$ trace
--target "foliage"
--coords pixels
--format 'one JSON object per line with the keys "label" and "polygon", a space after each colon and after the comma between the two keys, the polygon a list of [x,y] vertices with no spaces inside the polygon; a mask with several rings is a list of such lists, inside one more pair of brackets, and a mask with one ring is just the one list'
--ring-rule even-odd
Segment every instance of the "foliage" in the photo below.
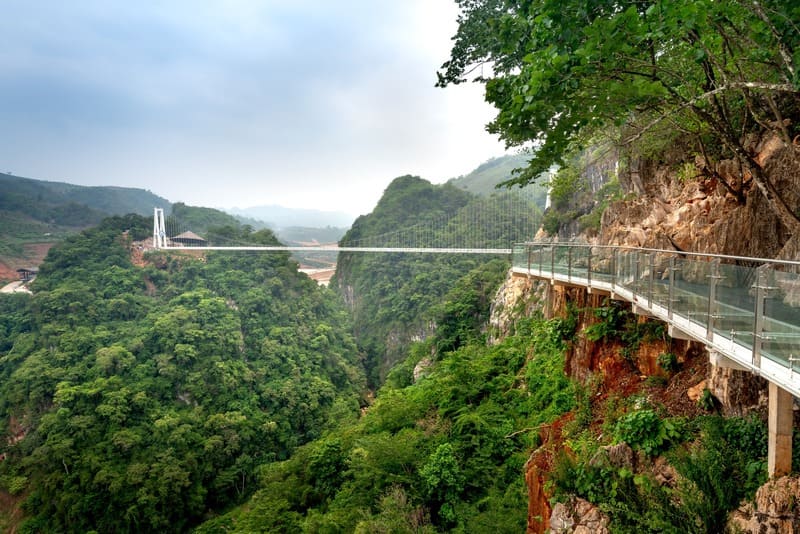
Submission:
{"label": "foliage", "polygon": [[[448,181],[448,184],[476,195],[488,197],[497,191],[498,185],[512,178],[515,169],[525,166],[531,157],[526,152],[514,155],[506,155],[488,160],[480,165],[470,173]],[[545,208],[547,193],[546,188],[541,184],[532,184],[519,192],[525,196],[532,195],[535,206],[541,210]]]}
{"label": "foliage", "polygon": [[[25,438],[2,447],[8,459],[0,464],[0,479],[6,488],[24,495],[29,531],[185,531],[213,511],[241,502],[255,490],[258,465],[287,457],[301,444],[321,436],[336,413],[339,423],[355,418],[364,381],[359,358],[346,315],[332,294],[301,275],[286,254],[256,255],[210,254],[204,258],[152,253],[148,267],[135,267],[130,260],[129,242],[152,232],[152,220],[131,215],[111,218],[51,249],[34,284],[34,297],[2,296],[0,307],[19,306],[0,320],[0,421],[21,420]],[[336,491],[346,459],[335,454],[341,447],[333,440],[308,460],[315,470],[308,498],[321,502]],[[267,242],[276,242],[271,232],[232,227],[228,233]]]}
{"label": "foliage", "polygon": [[626,309],[622,303],[615,301],[611,301],[604,306],[592,309],[592,313],[598,321],[586,327],[583,331],[584,336],[591,341],[612,340],[619,340],[622,344],[621,354],[629,360],[633,358],[640,345],[644,341],[650,341],[661,338],[665,335],[664,324],[659,321],[647,320],[640,320],[637,316]]}
{"label": "foliage", "polygon": [[674,353],[670,352],[665,352],[659,354],[656,359],[657,364],[666,372],[673,372],[677,371],[680,365],[677,357]]}
{"label": "foliage", "polygon": [[457,519],[456,512],[456,504],[460,494],[464,489],[464,481],[459,463],[455,456],[453,446],[447,442],[439,445],[420,470],[420,475],[425,485],[425,489],[429,502],[433,503],[435,509],[438,508],[437,514],[441,525],[446,527],[455,524]]}
{"label": "foliage", "polygon": [[592,309],[592,312],[598,322],[586,327],[583,332],[585,337],[591,341],[599,341],[605,339],[610,339],[620,335],[630,319],[631,314],[620,304],[613,300],[610,305]]}
{"label": "foliage", "polygon": [[151,215],[154,207],[169,207],[169,201],[141,189],[117,187],[89,187],[63,183],[36,180],[0,173],[0,186],[4,192],[0,200],[0,212],[5,211],[14,212],[26,215],[35,220],[59,226],[80,227],[98,223],[104,216],[134,213],[141,215]]}
{"label": "foliage", "polygon": [[[754,418],[707,416],[693,427],[688,425],[683,436],[672,442],[672,450],[666,455],[681,477],[675,486],[660,485],[650,472],[635,473],[626,467],[614,467],[606,462],[590,461],[597,449],[580,450],[579,457],[559,456],[553,471],[553,480],[556,497],[562,499],[571,494],[585,498],[597,505],[611,517],[611,529],[616,532],[688,532],[692,533],[723,532],[729,511],[738,507],[742,499],[752,495],[765,480],[766,434],[763,423]],[[660,425],[650,410],[646,417],[638,416],[628,422],[642,426],[639,430],[652,437],[652,429]],[[694,427],[699,434],[687,433]]]}
{"label": "foliage", "polygon": [[[771,128],[797,112],[798,78],[797,52],[800,40],[796,25],[798,7],[786,0],[778,0],[766,3],[697,1],[653,2],[593,2],[542,0],[523,2],[508,0],[460,0],[461,13],[451,55],[439,73],[439,86],[463,82],[474,72],[482,73],[475,79],[486,86],[486,98],[499,112],[487,128],[513,146],[533,142],[538,146],[529,167],[511,182],[527,184],[554,164],[563,164],[569,148],[587,137],[587,132],[620,125],[630,141],[646,135],[662,121],[703,146],[721,146],[729,157],[739,157],[749,168],[757,166],[745,149],[745,133]],[[780,197],[757,170],[754,177],[772,206],[788,224],[795,220],[776,199]],[[796,132],[777,125],[787,144]],[[484,63],[491,64],[491,73],[484,76]]]}
{"label": "foliage", "polygon": [[[518,323],[515,334],[488,348],[478,336],[466,336],[458,346],[443,352],[425,377],[417,381],[391,379],[380,389],[376,400],[358,423],[341,426],[326,437],[301,448],[287,461],[265,467],[260,488],[247,504],[203,526],[199,532],[214,532],[213,526],[239,532],[300,528],[313,532],[333,531],[358,532],[522,531],[526,523],[526,492],[521,474],[530,447],[536,444],[538,424],[548,423],[574,407],[575,388],[563,373],[563,321],[525,318]],[[494,271],[490,266],[465,274],[443,300],[441,310],[452,309],[465,300],[465,290]],[[441,342],[436,332],[431,339],[411,347],[410,361],[415,362]],[[473,328],[472,314],[461,314],[453,317],[455,331],[467,331]],[[312,462],[322,462],[323,479],[335,481],[324,486],[337,491],[320,493],[319,475]],[[278,510],[292,527],[285,527],[264,513]],[[489,302],[478,307],[483,314]]]}
{"label": "foliage", "polygon": [[592,229],[596,231],[600,231],[602,215],[611,202],[622,199],[622,191],[619,180],[615,179],[602,186],[595,196],[595,202],[591,211],[587,214],[579,217],[579,222],[583,230]]}
{"label": "foliage", "polygon": [[453,350],[472,341],[479,341],[483,339],[482,331],[489,318],[490,301],[507,273],[507,262],[496,259],[462,277],[445,296],[443,302],[433,309],[434,319],[437,325],[435,349],[440,353]]}
{"label": "foliage", "polygon": [[683,436],[680,423],[674,420],[661,418],[655,411],[648,409],[643,409],[630,412],[617,421],[614,434],[615,440],[626,443],[634,449],[642,450],[647,456],[654,456],[665,450],[675,443],[680,441]]}
{"label": "foliage", "polygon": [[700,396],[697,400],[697,405],[702,409],[706,411],[712,411],[715,407],[715,400],[713,395],[708,388],[704,388]]}
{"label": "foliage", "polygon": [[[477,315],[472,311],[477,303],[483,305],[493,287],[488,278],[471,280],[474,287],[460,287],[461,298],[450,301],[450,309],[444,309],[442,303],[454,280],[478,265],[495,260],[474,255],[394,254],[369,255],[343,252],[339,257],[336,276],[330,283],[345,298],[352,310],[356,338],[366,357],[366,364],[370,386],[377,387],[384,381],[390,369],[406,357],[405,348],[412,340],[428,337],[439,320],[444,321],[448,335],[441,337],[440,350],[449,350],[464,342],[467,335],[472,336],[485,315]],[[512,193],[505,193],[493,199],[477,198],[451,185],[436,186],[417,177],[403,176],[392,182],[371,214],[359,218],[340,242],[342,246],[360,244],[361,240],[380,238],[383,245],[414,246],[413,242],[398,231],[437,223],[438,231],[429,236],[433,244],[469,237],[479,240],[488,247],[508,247],[510,243],[527,238],[519,230],[530,226],[538,213]],[[461,332],[454,328],[460,321],[459,314],[472,314],[469,324],[463,323]],[[490,268],[500,272],[499,262]]]}
{"label": "foliage", "polygon": [[172,205],[171,213],[169,217],[179,221],[179,227],[191,228],[196,233],[205,233],[214,228],[228,228],[228,232],[235,231],[241,226],[237,219],[233,216],[215,209],[191,206],[178,202]]}
{"label": "foliage", "polygon": [[168,201],[144,190],[118,187],[86,187],[62,183],[41,181],[0,173],[0,186],[3,192],[0,196],[0,259],[13,268],[34,266],[41,259],[30,252],[26,245],[37,243],[50,243],[59,242],[87,227],[98,224],[105,216],[132,213],[143,215],[151,214],[154,206],[169,207]]}

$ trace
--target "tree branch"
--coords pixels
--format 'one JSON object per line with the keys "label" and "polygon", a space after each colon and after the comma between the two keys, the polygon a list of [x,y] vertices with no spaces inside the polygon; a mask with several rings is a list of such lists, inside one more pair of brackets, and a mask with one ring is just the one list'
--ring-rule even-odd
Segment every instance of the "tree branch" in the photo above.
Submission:
{"label": "tree branch", "polygon": [[670,115],[672,115],[692,106],[703,100],[724,92],[732,90],[745,89],[751,89],[774,92],[785,92],[796,93],[797,91],[794,87],[788,84],[775,84],[760,82],[732,82],[697,96],[685,102],[679,106],[661,115],[634,135],[623,142],[623,144],[628,144],[641,138],[644,134]]}
{"label": "tree branch", "polygon": [[752,3],[756,13],[768,27],[777,43],[780,55],[786,68],[790,74],[793,80],[796,76],[791,53],[786,48],[780,37],[780,35],[772,22],[769,18],[758,0],[753,0]]}

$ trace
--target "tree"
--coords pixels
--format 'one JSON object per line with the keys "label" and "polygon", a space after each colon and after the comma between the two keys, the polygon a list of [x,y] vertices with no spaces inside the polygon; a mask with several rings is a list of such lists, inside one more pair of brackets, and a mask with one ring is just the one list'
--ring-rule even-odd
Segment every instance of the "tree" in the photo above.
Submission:
{"label": "tree", "polygon": [[[567,149],[590,131],[611,126],[624,126],[628,136],[620,141],[631,144],[663,121],[695,142],[697,150],[708,158],[709,147],[722,147],[722,155],[738,159],[785,228],[794,236],[800,235],[800,220],[761,168],[746,143],[747,133],[774,131],[787,146],[800,130],[788,120],[800,118],[800,79],[797,67],[800,57],[799,6],[789,0],[733,0],[722,2],[710,0],[677,0],[672,2],[597,0],[457,0],[462,10],[451,56],[439,72],[438,86],[461,83],[479,69],[481,73],[473,79],[486,85],[486,99],[498,109],[498,115],[487,127],[513,147],[532,142],[537,146],[529,167],[507,183],[528,184],[553,164],[561,164]],[[744,197],[734,184],[725,184],[741,201]]]}

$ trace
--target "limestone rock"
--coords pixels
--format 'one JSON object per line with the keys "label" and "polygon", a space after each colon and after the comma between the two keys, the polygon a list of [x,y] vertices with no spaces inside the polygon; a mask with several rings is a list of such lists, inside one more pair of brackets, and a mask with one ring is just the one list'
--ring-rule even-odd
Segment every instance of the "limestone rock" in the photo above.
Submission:
{"label": "limestone rock", "polygon": [[707,380],[702,380],[701,382],[692,387],[687,390],[687,395],[692,402],[697,402],[702,396],[704,390],[707,389]]}
{"label": "limestone rock", "polygon": [[428,374],[428,370],[432,365],[433,363],[431,359],[427,357],[424,357],[416,364],[412,372],[413,376],[413,381],[415,383]]}
{"label": "limestone rock", "polygon": [[515,276],[510,271],[503,284],[498,290],[490,307],[489,332],[488,338],[490,344],[497,344],[510,333],[516,314],[527,315],[532,307],[542,300],[543,288],[548,284],[523,276]]}
{"label": "limestone rock", "polygon": [[609,518],[595,506],[584,499],[574,497],[565,503],[557,503],[553,508],[550,520],[550,532],[554,534],[608,534]]}
{"label": "limestone rock", "polygon": [[790,477],[786,476],[768,482],[757,490],[754,504],[745,504],[730,515],[729,522],[730,530],[746,533],[771,534],[795,534],[800,532],[800,477]]}
{"label": "limestone rock", "polygon": [[655,459],[651,470],[656,481],[662,486],[675,487],[679,478],[679,475],[677,471],[663,456],[660,456]]}
{"label": "limestone rock", "polygon": [[627,444],[623,442],[616,445],[602,446],[591,459],[589,464],[594,467],[603,467],[626,468],[633,469],[636,457],[631,447]]}
{"label": "limestone rock", "polygon": [[743,371],[712,365],[709,378],[707,382],[707,386],[715,398],[719,401],[722,413],[727,416],[741,416],[765,408],[767,399],[766,395],[767,381],[747,371]]}

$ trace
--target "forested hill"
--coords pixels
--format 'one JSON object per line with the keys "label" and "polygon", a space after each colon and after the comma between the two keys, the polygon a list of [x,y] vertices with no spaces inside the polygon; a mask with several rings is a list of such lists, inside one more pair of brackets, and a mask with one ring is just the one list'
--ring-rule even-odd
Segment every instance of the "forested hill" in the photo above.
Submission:
{"label": "forested hill", "polygon": [[[515,176],[515,170],[525,168],[531,156],[523,153],[512,155],[506,155],[488,160],[469,173],[449,180],[447,183],[457,188],[478,195],[487,196],[503,190],[497,186],[511,179]],[[526,187],[528,195],[540,209],[544,210],[547,193],[547,183],[550,177],[547,172],[534,183]]]}
{"label": "forested hill", "polygon": [[41,262],[49,246],[82,229],[99,223],[105,216],[133,213],[150,216],[154,207],[169,208],[170,202],[146,190],[120,187],[88,187],[62,183],[37,180],[0,173],[0,280],[16,278],[15,269],[21,267],[34,267]]}
{"label": "forested hill", "polygon": [[[336,275],[332,284],[343,296],[352,311],[356,338],[366,354],[366,365],[370,382],[374,386],[379,385],[393,365],[404,357],[407,344],[412,340],[426,338],[435,326],[433,319],[437,305],[456,279],[489,258],[448,254],[374,254],[340,253]],[[526,234],[525,229],[533,228],[539,216],[538,208],[512,192],[504,192],[492,199],[472,195],[449,184],[434,185],[418,177],[403,176],[396,179],[389,185],[372,213],[359,217],[339,243],[343,246],[371,237],[380,236],[383,243],[395,246],[415,246],[401,231],[419,225],[423,227],[437,221],[445,220],[429,238],[432,244],[443,246],[466,235],[471,235],[486,247],[504,248],[515,242],[532,237],[532,233]]]}
{"label": "forested hill", "polygon": [[[288,457],[296,446],[323,434],[333,417],[339,423],[357,415],[364,382],[357,350],[349,331],[347,316],[332,293],[303,276],[285,254],[209,254],[203,257],[155,252],[132,264],[133,241],[150,235],[153,219],[132,215],[111,218],[51,249],[33,286],[34,295],[0,295],[0,433],[4,434],[0,478],[6,508],[0,514],[0,530],[7,532],[20,526],[8,506],[24,507],[24,532],[181,532],[210,515],[246,498],[255,489],[258,466]],[[230,226],[222,231],[254,243],[277,244],[271,232]]]}
{"label": "forested hill", "polygon": [[154,207],[170,208],[170,201],[143,189],[111,186],[82,186],[66,183],[37,180],[0,173],[0,210],[16,212],[26,215],[36,220],[67,226],[84,226],[97,223],[105,216],[132,213],[143,215],[151,215]]}

